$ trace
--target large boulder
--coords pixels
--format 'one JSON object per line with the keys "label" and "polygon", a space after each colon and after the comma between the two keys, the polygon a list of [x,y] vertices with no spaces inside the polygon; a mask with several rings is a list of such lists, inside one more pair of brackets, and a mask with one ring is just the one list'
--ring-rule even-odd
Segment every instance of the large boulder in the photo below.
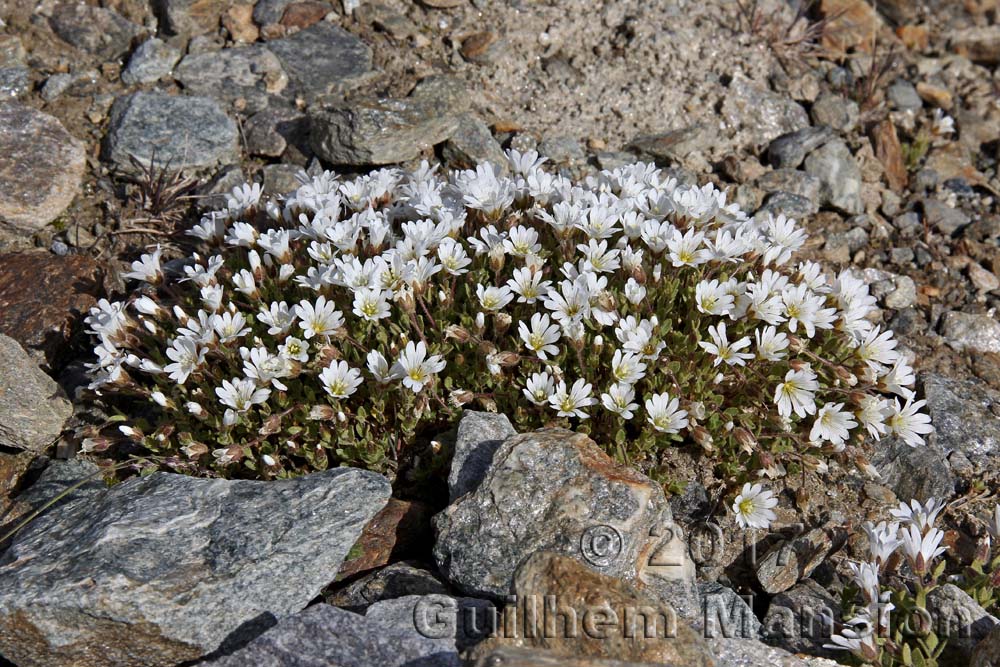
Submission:
{"label": "large boulder", "polygon": [[464,494],[475,490],[484,478],[492,462],[495,452],[506,439],[517,434],[506,415],[486,412],[466,411],[459,423],[455,437],[454,452],[448,479],[449,496],[452,501]]}
{"label": "large boulder", "polygon": [[40,453],[58,438],[66,421],[72,415],[72,407],[60,388],[50,377],[45,374],[16,341],[0,333],[0,446]]}
{"label": "large boulder", "polygon": [[434,519],[438,535],[434,553],[439,569],[452,584],[471,596],[501,598],[510,592],[515,570],[532,554],[543,549],[569,556],[601,573],[628,581],[671,603],[683,613],[694,613],[694,570],[660,485],[634,470],[616,464],[587,436],[562,429],[544,429],[506,439],[493,456],[491,465],[477,489],[462,496]]}
{"label": "large boulder", "polygon": [[285,38],[269,41],[266,47],[277,56],[289,78],[293,92],[309,101],[320,101],[338,99],[343,93],[370,80],[373,75],[372,65],[373,57],[371,48],[356,36],[345,30],[328,22],[322,21]]}
{"label": "large boulder", "polygon": [[28,525],[0,558],[0,653],[21,667],[64,665],[73,667],[174,665],[240,644],[308,605],[332,579],[366,523],[385,505],[391,491],[387,479],[374,473],[346,467],[289,480],[266,482],[193,478],[164,472],[133,479],[109,489],[72,496]]}

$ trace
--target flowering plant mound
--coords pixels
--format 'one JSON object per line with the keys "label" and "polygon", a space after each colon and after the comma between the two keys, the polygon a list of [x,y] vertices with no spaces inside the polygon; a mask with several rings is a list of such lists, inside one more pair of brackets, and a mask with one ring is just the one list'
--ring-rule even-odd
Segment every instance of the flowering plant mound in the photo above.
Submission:
{"label": "flowering plant mound", "polygon": [[308,178],[288,197],[266,198],[257,185],[234,189],[227,209],[207,215],[189,233],[202,247],[169,271],[158,249],[135,262],[129,275],[144,283],[126,302],[100,302],[86,320],[97,339],[92,388],[109,399],[139,399],[148,417],[84,441],[89,451],[139,451],[166,467],[206,475],[280,477],[344,463],[391,472],[405,462],[415,435],[446,424],[465,406],[504,412],[522,429],[557,424],[588,432],[620,458],[653,466],[661,450],[686,441],[705,450],[726,478],[749,478],[762,469],[774,476],[802,466],[823,467],[829,455],[864,461],[855,444],[891,433],[916,447],[931,427],[909,388],[913,375],[891,335],[868,322],[875,303],[863,282],[846,273],[828,278],[816,263],[791,263],[806,237],[791,218],[749,218],[713,186],[683,187],[642,162],[573,181],[546,171],[538,154],[509,151],[509,171],[489,164],[443,176],[425,163],[413,173],[387,168],[347,181],[329,172]]}

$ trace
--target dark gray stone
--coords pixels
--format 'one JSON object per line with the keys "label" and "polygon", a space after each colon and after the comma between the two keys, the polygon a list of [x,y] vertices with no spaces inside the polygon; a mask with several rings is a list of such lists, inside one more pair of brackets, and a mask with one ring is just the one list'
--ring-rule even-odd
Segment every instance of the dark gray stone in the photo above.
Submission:
{"label": "dark gray stone", "polygon": [[0,221],[30,233],[42,228],[64,212],[78,192],[86,166],[86,156],[83,143],[67,132],[57,118],[16,102],[0,102],[0,155],[4,156],[0,170]]}
{"label": "dark gray stone", "polygon": [[76,78],[74,75],[65,73],[51,75],[45,82],[40,91],[41,97],[47,102],[52,102],[65,92],[74,82]]}
{"label": "dark gray stone", "polygon": [[709,150],[716,137],[706,125],[700,124],[660,134],[640,136],[631,142],[629,148],[649,159],[664,161],[680,160],[694,152]]}
{"label": "dark gray stone", "polygon": [[960,351],[1000,353],[1000,321],[990,315],[969,313],[958,311],[951,311],[946,313],[942,321],[942,334],[948,344],[953,348]]}
{"label": "dark gray stone", "polygon": [[293,192],[299,188],[301,184],[297,177],[303,171],[302,167],[293,164],[279,163],[266,165],[261,169],[262,181],[265,191],[276,194],[285,194]]}
{"label": "dark gray stone", "polygon": [[414,595],[448,594],[448,588],[434,573],[409,562],[401,562],[389,565],[364,576],[340,589],[326,595],[326,601],[335,606],[355,611],[360,611],[378,601]]}
{"label": "dark gray stone", "polygon": [[545,137],[539,144],[538,149],[539,154],[548,158],[553,164],[578,164],[586,161],[586,154],[576,137],[566,136]]}
{"label": "dark gray stone", "polygon": [[492,463],[478,489],[462,496],[434,519],[438,537],[433,554],[444,578],[464,592],[477,597],[501,598],[510,592],[516,567],[535,551],[546,550],[569,556],[604,574],[635,583],[674,606],[682,615],[697,614],[693,586],[694,569],[678,531],[673,531],[672,515],[659,484],[630,469],[618,466],[588,437],[561,429],[545,429],[507,439],[494,454]]}
{"label": "dark gray stone", "polygon": [[14,66],[10,67],[0,67],[0,100],[5,99],[18,98],[22,96],[31,89],[30,71],[27,67],[21,66]]}
{"label": "dark gray stone", "polygon": [[928,437],[947,452],[960,451],[972,462],[985,463],[992,457],[1000,456],[1000,393],[979,380],[958,380],[928,373],[920,375],[919,380],[923,395],[927,402],[926,407],[936,431]]}
{"label": "dark gray stone", "polygon": [[300,149],[305,148],[308,140],[308,117],[294,110],[277,108],[265,110],[251,116],[244,125],[243,130],[248,153],[255,156],[280,157],[290,145]]}
{"label": "dark gray stone", "polygon": [[809,154],[805,161],[805,170],[820,180],[820,198],[821,204],[830,206],[838,210],[852,215],[862,213],[864,208],[861,198],[861,170],[846,144],[838,139],[825,144]]}
{"label": "dark gray stone", "polygon": [[944,203],[935,199],[926,198],[921,200],[924,217],[927,223],[942,233],[950,235],[969,224],[970,218],[964,211],[951,207]]}
{"label": "dark gray stone", "polygon": [[442,146],[441,151],[442,158],[451,166],[457,168],[473,168],[479,164],[487,162],[500,167],[506,168],[507,161],[504,153],[498,142],[494,138],[488,127],[478,118],[471,114],[464,114],[459,117],[457,126],[455,130]]}
{"label": "dark gray stone", "polygon": [[889,86],[887,90],[887,97],[891,104],[897,109],[903,111],[917,111],[922,108],[923,103],[913,84],[903,79],[897,79],[894,83]]}
{"label": "dark gray stone", "polygon": [[214,32],[218,29],[221,15],[228,4],[227,0],[151,0],[150,3],[159,20],[161,30],[169,35],[192,36],[198,36]]}
{"label": "dark gray stone", "polygon": [[960,588],[950,583],[946,583],[931,591],[927,598],[927,605],[935,624],[934,630],[939,639],[948,639],[942,657],[942,664],[969,664],[977,644],[988,636],[995,628],[1000,627],[1000,620],[986,611]]}
{"label": "dark gray stone", "polygon": [[129,21],[110,9],[79,3],[63,3],[56,6],[50,21],[53,31],[61,38],[73,46],[105,60],[115,60],[123,56],[130,50],[132,42],[143,32],[143,28]]}
{"label": "dark gray stone", "polygon": [[396,625],[320,603],[286,619],[231,655],[206,663],[205,667],[310,667],[424,667],[460,665],[453,646],[449,649],[445,640],[430,639],[413,630],[412,619],[410,627]]}
{"label": "dark gray stone", "polygon": [[793,653],[802,653],[832,657],[839,654],[823,647],[835,631],[831,624],[840,620],[842,614],[840,605],[822,586],[812,579],[806,579],[789,590],[777,595],[772,599],[763,623],[764,640]]}
{"label": "dark gray stone", "polygon": [[825,559],[833,547],[833,541],[829,532],[821,527],[810,530],[800,536],[778,541],[772,545],[756,564],[756,577],[764,591],[773,595],[789,590],[797,583],[808,577]]}
{"label": "dark gray stone", "polygon": [[86,665],[165,666],[194,659],[245,640],[308,605],[332,579],[365,525],[384,506],[390,495],[389,481],[374,473],[345,467],[288,480],[262,482],[195,478],[162,472],[136,479],[59,505],[57,511],[45,512],[17,536],[0,561],[0,652],[22,667],[62,664]]}
{"label": "dark gray stone", "polygon": [[357,87],[369,79],[372,73],[372,51],[367,45],[354,35],[324,20],[288,37],[268,42],[266,47],[278,57],[290,80],[292,91],[310,101],[332,100],[345,91]]}
{"label": "dark gray stone", "polygon": [[874,444],[874,454],[871,461],[881,476],[882,483],[892,489],[896,496],[903,499],[917,499],[923,502],[932,497],[943,500],[949,499],[954,493],[957,479],[948,462],[947,452],[932,440],[924,446],[910,447],[901,439],[894,437],[887,437]]}
{"label": "dark gray stone", "polygon": [[288,78],[278,58],[268,49],[259,45],[251,45],[226,49],[216,53],[206,53],[186,56],[175,69],[174,76],[186,90],[193,94],[215,98],[228,107],[240,99],[242,110],[251,115],[268,107],[270,96],[282,93],[288,85]]}
{"label": "dark gray stone", "polygon": [[979,643],[974,650],[969,663],[969,667],[994,667],[1000,663],[1000,627],[994,627],[994,629],[984,638]]}
{"label": "dark gray stone", "polygon": [[127,66],[121,75],[122,82],[131,85],[153,83],[170,74],[181,57],[181,51],[155,37],[145,41],[132,53]]}
{"label": "dark gray stone", "polygon": [[292,0],[258,0],[254,6],[252,17],[255,24],[259,26],[265,26],[279,23],[288,5],[292,3]]}
{"label": "dark gray stone", "polygon": [[365,610],[365,617],[383,626],[401,630],[405,629],[423,635],[436,644],[435,664],[461,664],[456,653],[483,641],[494,628],[499,628],[499,616],[497,608],[492,602],[474,598],[459,598],[438,594],[412,595],[376,602]]}
{"label": "dark gray stone", "polygon": [[797,131],[784,134],[773,140],[768,147],[768,160],[775,169],[786,168],[796,169],[803,162],[808,154],[834,137],[834,132],[828,127],[822,126],[820,127],[808,127]]}
{"label": "dark gray stone", "polygon": [[774,216],[781,215],[799,220],[819,212],[818,205],[805,197],[796,194],[785,192],[775,192],[767,197],[763,206],[755,214],[770,214]]}
{"label": "dark gray stone", "polygon": [[777,169],[761,175],[755,183],[756,187],[768,193],[781,192],[790,193],[803,197],[818,206],[820,198],[820,180],[804,171],[793,169]]}
{"label": "dark gray stone", "polygon": [[115,99],[110,113],[109,128],[103,147],[104,158],[123,171],[135,171],[129,156],[133,156],[144,165],[148,165],[152,159],[158,167],[168,166],[174,170],[195,170],[236,162],[239,157],[237,128],[233,120],[224,113],[216,101],[205,97],[175,96],[160,92],[138,92]]}
{"label": "dark gray stone", "polygon": [[0,333],[0,438],[0,446],[40,453],[52,444],[59,436],[66,421],[73,413],[72,407],[57,384],[41,370],[17,341]]}
{"label": "dark gray stone", "polygon": [[860,111],[857,103],[841,95],[834,93],[827,93],[819,97],[813,104],[810,111],[810,115],[814,124],[820,126],[824,125],[844,133],[850,132],[858,125]]}
{"label": "dark gray stone", "polygon": [[476,489],[485,477],[492,462],[494,454],[506,439],[517,434],[506,415],[493,413],[474,411],[465,411],[458,425],[453,458],[449,475],[449,496],[452,501],[459,497]]}
{"label": "dark gray stone", "polygon": [[699,624],[704,636],[709,639],[724,638],[757,639],[762,626],[746,600],[730,588],[716,582],[700,582],[697,586],[701,604],[702,614]]}

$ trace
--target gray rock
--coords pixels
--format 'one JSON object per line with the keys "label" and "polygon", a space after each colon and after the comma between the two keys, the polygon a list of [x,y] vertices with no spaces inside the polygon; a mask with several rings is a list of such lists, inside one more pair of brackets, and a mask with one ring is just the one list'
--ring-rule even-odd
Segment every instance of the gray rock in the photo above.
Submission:
{"label": "gray rock", "polygon": [[596,154],[595,158],[598,166],[601,169],[611,170],[632,164],[636,161],[637,157],[634,153],[627,151],[605,151]]}
{"label": "gray rock", "polygon": [[507,163],[505,155],[499,144],[494,138],[488,127],[478,118],[471,114],[464,114],[459,117],[456,129],[441,147],[442,158],[451,166],[457,168],[472,168],[479,164],[486,162],[505,168]]}
{"label": "gray rock", "polygon": [[267,46],[279,59],[290,80],[294,92],[309,101],[335,100],[340,94],[366,82],[372,74],[372,51],[366,44],[352,34],[327,22],[319,22],[289,37],[268,42]]}
{"label": "gray rock", "polygon": [[924,217],[927,223],[942,233],[950,235],[969,224],[971,218],[962,210],[953,208],[942,202],[935,199],[926,198],[921,200]]}
{"label": "gray rock", "polygon": [[457,653],[484,640],[493,629],[498,626],[499,610],[489,601],[473,598],[459,598],[438,594],[425,595],[412,595],[373,603],[365,612],[365,617],[383,626],[401,630],[405,629],[422,636],[433,642],[437,650],[433,652],[436,661],[435,665],[460,664]]}
{"label": "gray rock", "polygon": [[14,66],[10,67],[0,67],[0,100],[21,97],[31,89],[30,71],[27,67],[21,66]]}
{"label": "gray rock", "polygon": [[800,536],[775,543],[759,561],[756,567],[756,577],[764,591],[773,595],[789,590],[798,582],[806,578],[822,563],[833,548],[833,542],[828,531],[821,528],[814,528]]}
{"label": "gray rock", "polygon": [[326,595],[326,601],[335,606],[355,611],[359,611],[376,602],[412,595],[443,595],[449,592],[447,587],[434,573],[408,562],[401,562],[392,564],[368,574],[340,589]]}
{"label": "gray rock", "polygon": [[324,604],[318,604],[284,620],[239,650],[223,658],[203,664],[207,667],[318,667],[324,666],[351,667],[430,667],[438,665],[458,665],[457,656],[453,651],[442,650],[438,640],[429,639],[416,632],[410,627],[400,627]]}
{"label": "gray rock", "polygon": [[213,99],[190,96],[174,96],[159,92],[139,92],[117,98],[111,109],[108,133],[103,144],[103,157],[123,171],[135,171],[129,156],[134,156],[143,166],[153,161],[159,167],[169,166],[172,170],[195,170],[236,162],[239,157],[237,127]]}
{"label": "gray rock", "polygon": [[228,3],[223,0],[151,0],[150,4],[160,23],[160,29],[170,35],[191,36],[196,36],[214,32],[218,29],[221,15]]}
{"label": "gray rock", "polygon": [[833,93],[829,93],[820,96],[813,104],[810,111],[810,115],[814,124],[828,126],[840,132],[847,133],[854,129],[859,121],[860,111],[857,103],[841,95]]}
{"label": "gray rock", "polygon": [[989,635],[995,628],[1000,627],[1000,620],[986,611],[965,592],[953,584],[946,583],[928,593],[927,606],[935,625],[933,630],[941,640],[947,638],[947,644],[942,655],[942,664],[968,664],[977,644]]}
{"label": "gray rock", "polygon": [[254,6],[252,17],[255,24],[259,26],[265,26],[279,23],[288,5],[292,3],[292,0],[258,0]]}
{"label": "gray rock", "polygon": [[[16,501],[25,503],[33,509],[38,509],[75,485],[80,485],[57,502],[63,504],[96,498],[108,488],[100,474],[101,469],[90,461],[75,458],[67,460],[50,460],[35,482],[18,494]],[[52,511],[59,511],[60,505],[54,505]]]}
{"label": "gray rock", "polygon": [[841,620],[841,605],[813,579],[806,579],[785,592],[778,594],[772,599],[763,623],[764,641],[794,653],[803,653],[834,657],[837,653],[823,648],[835,631],[832,622]]}
{"label": "gray rock", "polygon": [[787,168],[794,169],[801,165],[808,154],[834,137],[834,132],[828,127],[823,126],[819,127],[808,127],[797,131],[784,134],[773,140],[768,147],[768,160],[775,169]]}
{"label": "gray rock", "polygon": [[170,74],[181,57],[181,51],[155,37],[145,41],[132,53],[127,66],[121,75],[123,83],[130,85],[153,83]]}
{"label": "gray rock", "polygon": [[694,125],[660,134],[639,136],[632,141],[629,148],[645,158],[654,160],[665,161],[680,160],[694,152],[707,150],[716,138],[706,125]]}
{"label": "gray rock", "polygon": [[243,185],[247,180],[241,168],[237,165],[231,165],[222,169],[217,173],[204,185],[199,190],[198,208],[204,211],[226,208],[228,198],[233,188]]}
{"label": "gray rock", "polygon": [[467,663],[475,667],[496,667],[500,665],[507,667],[663,667],[659,663],[624,661],[600,658],[567,656],[550,650],[512,646],[500,646],[484,652],[473,662]]}
{"label": "gray rock", "polygon": [[500,414],[467,410],[463,414],[457,429],[454,452],[448,481],[449,487],[449,496],[451,501],[478,488],[488,471],[495,453],[506,439],[517,434],[506,415]]}
{"label": "gray rock", "polygon": [[700,582],[697,586],[701,603],[702,615],[700,619],[700,628],[707,639],[728,638],[757,639],[762,626],[746,600],[731,589],[716,582]]}
{"label": "gray rock", "polygon": [[820,180],[820,193],[821,203],[851,215],[862,213],[864,208],[861,198],[861,173],[857,163],[846,144],[838,139],[825,144],[808,155],[805,161],[805,170]]}
{"label": "gray rock", "polygon": [[367,522],[385,505],[391,491],[387,479],[373,473],[346,467],[293,479],[267,482],[201,479],[166,473],[132,479],[100,493],[59,505],[58,511],[44,513],[18,536],[0,560],[0,653],[24,667],[58,664],[144,666],[174,665],[245,641],[280,619],[301,610],[330,582]]}
{"label": "gray rock", "polygon": [[772,92],[741,77],[736,77],[731,83],[722,107],[722,115],[729,126],[745,134],[749,144],[756,146],[764,146],[779,136],[809,127],[808,117],[803,107],[787,96]]}
{"label": "gray rock", "polygon": [[282,163],[265,165],[261,170],[262,178],[262,184],[267,192],[279,194],[285,194],[296,191],[301,184],[297,177],[304,170],[297,165]]}
{"label": "gray rock", "polygon": [[881,440],[875,445],[874,454],[871,461],[881,476],[881,482],[893,490],[897,497],[905,499],[915,498],[923,502],[932,497],[939,499],[947,499],[954,495],[957,479],[948,462],[947,451],[930,439],[924,447],[910,447],[901,438],[889,437]]}
{"label": "gray rock", "polygon": [[975,314],[958,311],[950,311],[944,315],[942,326],[942,334],[948,344],[953,348],[960,351],[1000,353],[1000,321],[986,314]]}
{"label": "gray rock", "polygon": [[571,136],[562,135],[544,138],[539,144],[538,149],[539,154],[548,158],[553,164],[562,165],[579,164],[586,161],[586,153],[578,140]]}
{"label": "gray rock", "polygon": [[58,438],[66,421],[73,412],[71,405],[58,385],[39,368],[17,341],[0,333],[0,438],[0,446],[40,453]]}
{"label": "gray rock", "polygon": [[1000,394],[984,383],[975,379],[964,381],[928,373],[919,375],[919,383],[927,403],[926,407],[936,431],[929,437],[946,452],[960,451],[973,462],[983,463],[1000,454]]}
{"label": "gray rock", "polygon": [[51,102],[58,98],[63,93],[73,84],[76,79],[75,75],[65,73],[51,75],[45,82],[41,89],[40,93],[43,99],[47,102]]}
{"label": "gray rock", "polygon": [[20,38],[16,35],[5,34],[0,36],[0,66],[5,67],[17,65],[24,65],[27,55]]}
{"label": "gray rock", "polygon": [[123,56],[130,50],[132,42],[143,32],[142,27],[129,21],[110,9],[88,5],[83,3],[62,3],[57,5],[50,20],[51,27],[58,36],[73,46],[105,60],[115,60]]}
{"label": "gray rock", "polygon": [[908,308],[916,303],[917,299],[917,294],[915,282],[907,276],[900,275],[894,277],[894,289],[885,298],[884,302],[887,307],[896,310],[900,310]]}
{"label": "gray rock", "polygon": [[299,148],[305,148],[308,138],[308,120],[306,116],[292,109],[277,108],[265,110],[251,116],[244,125],[243,130],[248,152],[253,156],[280,157],[290,145]]}
{"label": "gray rock", "polygon": [[758,641],[734,638],[730,639],[710,639],[709,644],[716,660],[715,667],[839,667],[840,663],[830,659],[800,655],[795,655],[777,647],[773,647]]}
{"label": "gray rock", "polygon": [[175,69],[174,76],[186,90],[193,94],[215,98],[228,107],[241,99],[242,109],[251,114],[264,109],[269,105],[269,96],[280,94],[288,86],[288,78],[279,59],[269,50],[258,44],[221,50],[216,53],[208,53],[186,56]]}
{"label": "gray rock", "polygon": [[37,231],[62,214],[78,192],[86,165],[84,144],[68,133],[57,118],[16,102],[0,103],[0,155],[4,156],[0,171],[0,221],[29,232]]}
{"label": "gray rock", "polygon": [[530,555],[542,549],[569,556],[600,572],[644,587],[646,592],[672,604],[682,615],[697,614],[693,585],[694,569],[659,484],[630,469],[618,466],[588,437],[561,429],[544,429],[507,439],[494,454],[492,464],[478,489],[462,496],[434,519],[438,538],[433,552],[439,569],[447,580],[464,592],[477,597],[501,598],[509,592],[516,568]]}
{"label": "gray rock", "polygon": [[449,138],[458,127],[458,118],[442,101],[420,97],[411,97],[403,99],[382,99],[365,102],[357,102],[319,112],[311,117],[311,147],[319,158],[334,164],[358,166],[400,163],[418,157],[421,152]]}
{"label": "gray rock", "polygon": [[897,109],[903,111],[917,111],[922,108],[923,103],[913,84],[903,79],[897,79],[894,83],[889,86],[887,90],[887,97],[891,104]]}
{"label": "gray rock", "polygon": [[974,650],[970,660],[969,667],[994,667],[1000,663],[1000,627],[995,627],[986,637],[981,640]]}
{"label": "gray rock", "polygon": [[818,212],[819,208],[817,204],[805,197],[796,194],[785,192],[775,192],[768,196],[763,205],[754,215],[770,214],[774,216],[782,215],[799,220],[814,214]]}
{"label": "gray rock", "polygon": [[768,193],[781,192],[791,193],[803,197],[818,206],[820,199],[820,180],[804,171],[793,169],[777,169],[761,175],[755,183],[756,187]]}

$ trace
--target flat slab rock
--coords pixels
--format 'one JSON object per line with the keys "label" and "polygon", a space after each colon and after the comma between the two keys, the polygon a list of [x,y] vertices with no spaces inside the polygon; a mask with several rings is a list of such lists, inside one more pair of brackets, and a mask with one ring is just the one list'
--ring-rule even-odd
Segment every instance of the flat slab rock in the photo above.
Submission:
{"label": "flat slab rock", "polygon": [[501,598],[509,593],[517,567],[532,554],[543,549],[569,556],[604,574],[620,578],[655,592],[683,612],[693,600],[693,566],[679,536],[671,533],[672,516],[660,486],[634,470],[616,465],[589,437],[562,429],[544,429],[506,439],[493,456],[491,464],[478,488],[462,496],[434,519],[438,537],[433,554],[440,570],[449,581],[465,593],[478,597]]}
{"label": "flat slab rock", "polygon": [[268,482],[201,479],[166,473],[131,480],[106,490],[71,499],[44,514],[22,532],[0,558],[0,653],[20,667],[166,666],[196,659],[220,649],[246,642],[281,619],[302,610],[332,579],[366,523],[384,506],[391,492],[388,480],[374,473],[346,467],[289,480]]}
{"label": "flat slab rock", "polygon": [[56,118],[16,102],[0,103],[0,155],[4,156],[0,164],[0,222],[30,232],[39,230],[64,212],[78,192],[86,165],[84,144],[69,133]]}
{"label": "flat slab rock", "polygon": [[267,48],[278,57],[286,72],[294,92],[308,100],[319,101],[330,99],[362,84],[371,78],[373,57],[371,48],[357,37],[340,27],[321,21],[288,37],[267,42]]}
{"label": "flat slab rock", "polygon": [[110,111],[109,129],[103,145],[103,157],[121,170],[131,172],[136,170],[129,156],[133,156],[144,166],[153,161],[159,167],[169,166],[172,170],[196,170],[237,162],[239,157],[237,128],[234,121],[226,115],[215,100],[204,97],[171,95],[160,92],[139,92],[117,98]]}
{"label": "flat slab rock", "polygon": [[72,413],[72,407],[59,386],[45,374],[14,339],[0,333],[0,411],[0,446],[40,453],[58,437],[66,421]]}

